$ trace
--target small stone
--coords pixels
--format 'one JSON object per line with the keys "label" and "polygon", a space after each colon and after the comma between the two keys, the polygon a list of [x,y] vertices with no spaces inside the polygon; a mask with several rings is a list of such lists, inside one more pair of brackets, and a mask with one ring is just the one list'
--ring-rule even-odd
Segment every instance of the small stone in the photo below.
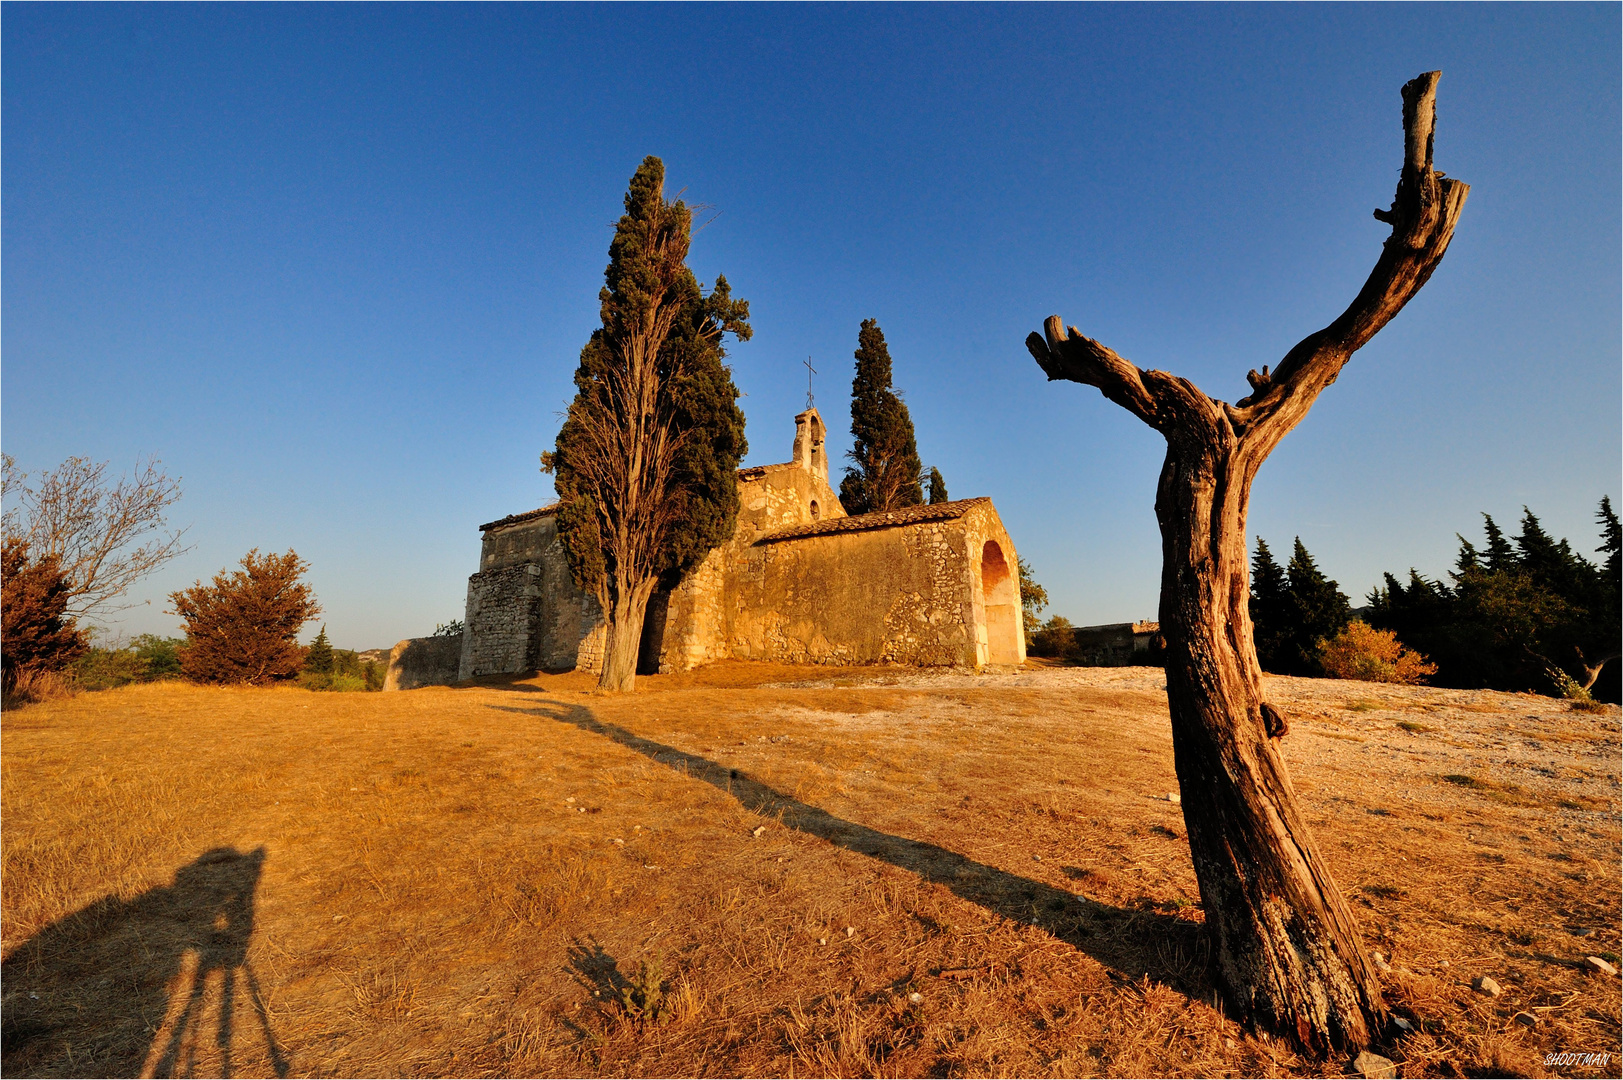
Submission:
{"label": "small stone", "polygon": [[923,995],[917,992],[909,993],[909,1002],[914,1005],[921,1004],[923,1000],[922,996]]}
{"label": "small stone", "polygon": [[1592,928],[1571,927],[1568,932],[1573,936],[1580,939],[1593,937],[1596,931]]}
{"label": "small stone", "polygon": [[845,928],[845,934],[847,939],[852,938],[855,932],[854,927],[849,926]]}
{"label": "small stone", "polygon": [[1530,1013],[1523,1011],[1515,1014],[1512,1019],[1515,1022],[1529,1028],[1536,1026],[1538,1021],[1537,1017]]}
{"label": "small stone", "polygon": [[1042,859],[1040,855],[1033,855],[1033,860],[1041,863]]}
{"label": "small stone", "polygon": [[819,938],[818,941],[819,946],[827,946],[827,938]]}
{"label": "small stone", "polygon": [[566,804],[572,804],[577,800],[573,797],[569,797],[564,800]]}
{"label": "small stone", "polygon": [[1450,963],[1446,959],[1438,961],[1438,967],[1445,969],[1450,968]]}
{"label": "small stone", "polygon": [[1610,976],[1614,976],[1618,973],[1617,968],[1603,958],[1596,956],[1586,956],[1586,961],[1593,969],[1603,974]]}
{"label": "small stone", "polygon": [[1378,973],[1384,975],[1392,974],[1393,969],[1383,954],[1379,952],[1374,952],[1373,957],[1374,965]]}
{"label": "small stone", "polygon": [[1477,991],[1489,997],[1498,997],[1504,992],[1498,983],[1489,976],[1480,976],[1473,985]]}
{"label": "small stone", "polygon": [[1362,1077],[1366,1077],[1370,1080],[1393,1080],[1397,1075],[1397,1067],[1389,1057],[1382,1057],[1369,1051],[1362,1051],[1352,1061],[1352,1070]]}
{"label": "small stone", "polygon": [[1394,1026],[1404,1033],[1409,1033],[1414,1030],[1413,1026],[1407,1019],[1400,1017],[1394,1017],[1393,1022]]}
{"label": "small stone", "polygon": [[1176,792],[1169,792],[1167,796],[1167,802],[1174,804],[1181,804],[1181,795]]}
{"label": "small stone", "polygon": [[1394,1080],[1397,1074],[1395,1065],[1391,1060],[1368,1051],[1361,1051],[1353,1062],[1353,1070],[1368,1080]]}
{"label": "small stone", "polygon": [[762,825],[754,828],[751,832],[752,837],[760,837],[765,831],[766,827]]}
{"label": "small stone", "polygon": [[1225,1037],[1225,1045],[1227,1049],[1232,1050],[1238,1046],[1232,1037]]}

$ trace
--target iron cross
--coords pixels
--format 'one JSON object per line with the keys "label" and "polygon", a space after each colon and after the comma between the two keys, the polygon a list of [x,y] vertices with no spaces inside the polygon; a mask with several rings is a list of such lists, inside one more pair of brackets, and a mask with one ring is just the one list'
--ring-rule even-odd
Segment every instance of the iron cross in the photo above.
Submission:
{"label": "iron cross", "polygon": [[814,398],[812,388],[812,378],[815,374],[816,370],[811,363],[811,357],[808,357],[804,364],[808,369],[808,377],[807,410],[814,408]]}

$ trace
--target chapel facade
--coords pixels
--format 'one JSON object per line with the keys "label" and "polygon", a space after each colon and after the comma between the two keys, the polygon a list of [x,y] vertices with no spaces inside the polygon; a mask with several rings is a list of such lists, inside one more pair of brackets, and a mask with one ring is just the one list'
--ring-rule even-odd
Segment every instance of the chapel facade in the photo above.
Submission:
{"label": "chapel facade", "polygon": [[[792,460],[739,470],[739,520],[733,537],[715,549],[674,587],[651,598],[637,666],[640,673],[680,671],[727,658],[839,665],[882,664],[965,667],[1020,664],[1025,657],[1015,548],[989,498],[976,498],[854,516],[847,515],[830,483],[824,423],[814,407],[796,416]],[[574,585],[556,529],[556,504],[483,524],[480,565],[469,581],[457,679],[533,671],[596,670],[602,659],[606,628],[596,600]]]}

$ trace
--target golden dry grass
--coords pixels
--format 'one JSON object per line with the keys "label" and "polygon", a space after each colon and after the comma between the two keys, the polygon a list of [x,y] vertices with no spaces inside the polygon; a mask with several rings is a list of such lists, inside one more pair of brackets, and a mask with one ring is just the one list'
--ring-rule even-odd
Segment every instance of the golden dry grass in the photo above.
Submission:
{"label": "golden dry grass", "polygon": [[[1341,1075],[1346,1061],[1309,1062],[1225,1019],[1205,974],[1199,901],[1178,806],[1159,673],[1142,669],[963,676],[734,664],[641,681],[635,697],[598,697],[580,675],[370,696],[149,684],[7,712],[1,766],[4,1070],[9,1075]],[[1583,957],[1619,952],[1619,713],[1575,714],[1545,698],[1274,679],[1270,692],[1293,716],[1286,749],[1321,844],[1362,920],[1368,944],[1392,960],[1388,999],[1418,1030],[1388,1049],[1406,1075],[1616,1075],[1617,1067],[1543,1069],[1547,1052],[1619,1052],[1619,983],[1583,967]],[[1505,988],[1497,1000],[1470,989],[1486,973]]]}

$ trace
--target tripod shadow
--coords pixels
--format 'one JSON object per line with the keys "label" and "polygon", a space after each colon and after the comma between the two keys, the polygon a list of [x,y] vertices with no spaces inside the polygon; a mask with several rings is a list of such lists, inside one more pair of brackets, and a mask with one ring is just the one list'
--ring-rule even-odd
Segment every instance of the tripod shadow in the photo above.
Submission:
{"label": "tripod shadow", "polygon": [[[265,857],[263,847],[245,854],[229,847],[212,849],[176,872],[173,884],[152,889],[128,901],[111,895],[53,923],[11,952],[0,966],[0,1069],[11,1075],[58,1072],[81,1075],[191,1076],[200,1071],[232,1076],[237,997],[244,991],[264,1040],[271,1070],[279,1077],[288,1076],[289,1064],[275,1038],[261,989],[247,953],[254,926],[254,901]],[[198,1052],[211,1026],[219,1062],[198,1063]]]}
{"label": "tripod shadow", "polygon": [[845,819],[777,791],[739,771],[641,736],[596,718],[588,708],[548,702],[539,707],[491,706],[561,722],[609,739],[686,777],[710,784],[756,814],[778,820],[784,827],[817,837],[852,852],[872,857],[910,872],[1000,916],[1040,928],[1099,961],[1117,975],[1133,979],[1146,976],[1192,998],[1212,1001],[1214,990],[1207,973],[1205,937],[1199,925],[1154,910],[1115,907],[974,860],[934,844],[889,834]]}

